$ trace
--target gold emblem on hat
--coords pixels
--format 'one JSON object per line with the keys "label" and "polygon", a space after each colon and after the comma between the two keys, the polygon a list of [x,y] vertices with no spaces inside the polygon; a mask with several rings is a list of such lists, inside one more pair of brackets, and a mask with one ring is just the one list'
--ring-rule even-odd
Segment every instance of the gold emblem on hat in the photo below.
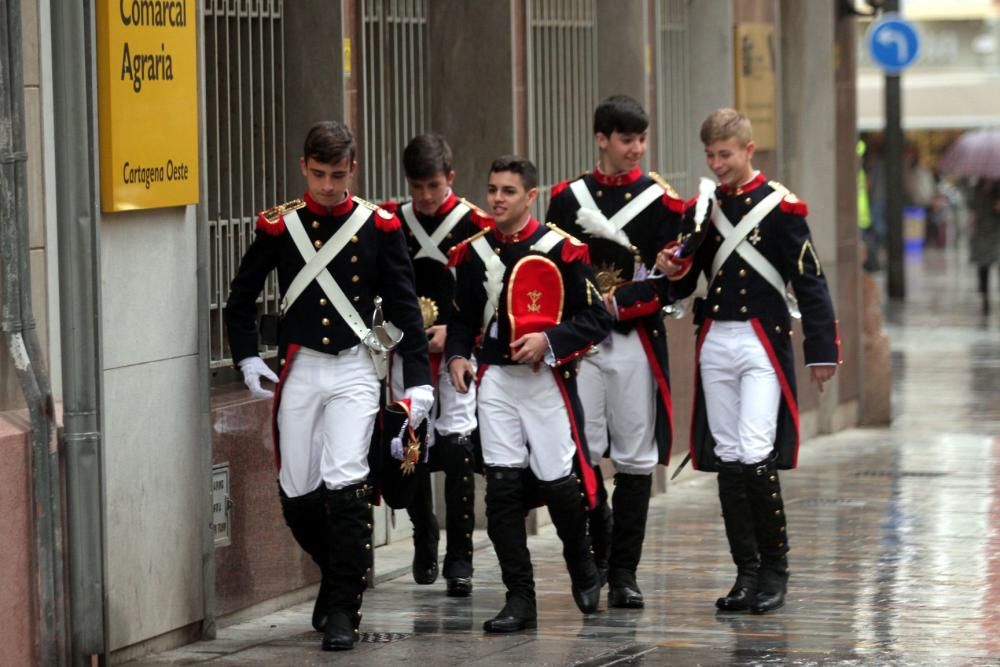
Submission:
{"label": "gold emblem on hat", "polygon": [[425,329],[431,326],[437,321],[439,315],[439,309],[435,301],[429,297],[421,296],[417,298]]}
{"label": "gold emblem on hat", "polygon": [[537,290],[533,290],[527,293],[527,295],[531,301],[531,303],[527,305],[528,312],[536,313],[541,311],[541,306],[539,300],[543,295],[541,291]]}
{"label": "gold emblem on hat", "polygon": [[606,294],[615,286],[623,281],[621,270],[613,264],[603,263],[596,267],[596,273],[597,287],[602,294]]}
{"label": "gold emblem on hat", "polygon": [[420,444],[418,440],[411,436],[405,451],[400,467],[402,474],[406,476],[413,473],[420,458]]}

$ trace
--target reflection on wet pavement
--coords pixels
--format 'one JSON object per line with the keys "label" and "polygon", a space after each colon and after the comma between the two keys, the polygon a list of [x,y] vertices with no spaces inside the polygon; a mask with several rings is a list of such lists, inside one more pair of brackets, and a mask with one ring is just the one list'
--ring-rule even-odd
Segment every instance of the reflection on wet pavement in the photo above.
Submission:
{"label": "reflection on wet pavement", "polygon": [[608,610],[583,618],[573,605],[557,539],[549,528],[530,540],[538,586],[539,630],[508,636],[484,636],[480,626],[502,606],[503,592],[491,549],[478,551],[473,598],[447,599],[442,585],[416,586],[406,576],[381,585],[365,597],[363,626],[367,640],[348,653],[332,656],[318,651],[319,636],[308,630],[311,605],[302,605],[266,618],[220,630],[220,638],[163,654],[139,664],[207,662],[230,665],[386,664],[413,661],[436,665],[663,665],[853,665],[1000,664],[1000,316],[981,317],[971,268],[952,253],[938,253],[908,267],[908,302],[887,312],[894,359],[894,423],[890,429],[855,429],[805,442],[798,469],[782,477],[789,521],[791,579],[787,606],[771,615],[715,614],[714,599],[731,585],[734,573],[722,527],[713,476],[687,471],[652,506],[639,580],[646,597],[646,610]]}

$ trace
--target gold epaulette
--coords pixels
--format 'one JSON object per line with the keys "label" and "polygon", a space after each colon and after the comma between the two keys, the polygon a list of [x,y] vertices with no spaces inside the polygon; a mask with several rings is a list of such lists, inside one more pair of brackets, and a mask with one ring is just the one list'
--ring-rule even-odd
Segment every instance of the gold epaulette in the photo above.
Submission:
{"label": "gold epaulette", "polygon": [[298,198],[267,209],[261,212],[260,216],[266,220],[270,224],[277,224],[281,216],[286,213],[305,207],[306,203],[302,199]]}
{"label": "gold epaulette", "polygon": [[356,196],[352,199],[361,206],[363,206],[373,211],[383,218],[390,219],[394,216],[392,213],[378,206],[378,205]]}
{"label": "gold epaulette", "polygon": [[480,215],[488,217],[486,213],[483,209],[467,199],[463,197],[459,197],[459,201],[467,206],[474,211],[480,214]]}
{"label": "gold epaulette", "polygon": [[793,203],[798,201],[798,198],[785,186],[779,182],[773,180],[768,182],[768,185],[776,191],[783,193],[784,198]]}
{"label": "gold epaulette", "polygon": [[648,172],[649,177],[665,191],[667,195],[674,199],[681,199],[680,196],[670,183],[655,171]]}
{"label": "gold epaulette", "polygon": [[560,235],[569,240],[569,242],[575,245],[584,245],[584,243],[572,235],[558,227],[555,223],[551,222],[547,222],[546,227]]}
{"label": "gold epaulette", "polygon": [[480,230],[480,231],[468,237],[459,243],[453,246],[448,250],[448,254],[450,254],[457,248],[462,245],[470,244],[477,239],[492,231],[492,227]]}

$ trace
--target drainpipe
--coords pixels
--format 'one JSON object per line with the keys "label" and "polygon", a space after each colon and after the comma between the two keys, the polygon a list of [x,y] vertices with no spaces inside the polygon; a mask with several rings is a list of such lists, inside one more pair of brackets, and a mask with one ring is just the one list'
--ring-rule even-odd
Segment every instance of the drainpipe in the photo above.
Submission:
{"label": "drainpipe", "polygon": [[32,428],[31,445],[31,484],[33,507],[33,542],[35,566],[35,594],[37,609],[36,659],[43,665],[64,665],[65,630],[63,609],[62,564],[58,452],[55,439],[56,427],[51,389],[32,311],[29,258],[29,235],[26,164],[27,160],[24,115],[24,88],[22,66],[21,9],[19,0],[0,0],[0,44],[7,45],[0,52],[0,61],[7,63],[0,81],[0,256],[3,268],[2,310],[0,323],[28,409]]}
{"label": "drainpipe", "polygon": [[98,167],[94,0],[69,2],[51,2],[51,24],[55,162],[57,189],[57,221],[63,385],[63,449],[65,453],[68,530],[70,625],[70,658],[73,665],[91,665],[93,655],[107,660],[107,624],[102,421],[103,362],[101,353],[100,266],[100,219],[97,183]]}
{"label": "drainpipe", "polygon": [[[202,639],[210,640],[216,638],[215,551],[215,532],[212,513],[213,451],[213,432],[211,408],[210,327],[210,308],[211,268],[207,197],[208,185],[207,131],[205,57],[205,40],[201,37],[198,41],[199,151],[200,161],[199,204],[196,208],[197,226],[196,252],[197,256],[198,324],[198,350],[200,369],[198,388],[200,400],[200,429],[202,445],[203,487],[207,494],[202,506],[204,513],[202,520],[202,554],[203,608]],[[197,34],[202,37],[205,33],[203,4],[199,3],[197,15]]]}

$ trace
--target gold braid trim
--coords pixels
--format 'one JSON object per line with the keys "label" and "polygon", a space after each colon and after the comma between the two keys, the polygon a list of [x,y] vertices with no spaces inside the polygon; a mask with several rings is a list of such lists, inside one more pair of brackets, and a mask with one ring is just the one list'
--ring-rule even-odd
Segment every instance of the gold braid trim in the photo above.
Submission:
{"label": "gold braid trim", "polygon": [[301,199],[297,198],[276,206],[264,210],[259,214],[270,224],[277,224],[281,216],[286,213],[305,207],[306,203]]}
{"label": "gold braid trim", "polygon": [[807,249],[810,254],[811,254],[816,267],[816,272],[817,276],[822,275],[822,271],[820,261],[812,246],[811,242],[808,240],[803,243],[798,260],[798,268],[800,275],[804,275],[804,260]]}
{"label": "gold braid trim", "polygon": [[669,182],[656,172],[652,171],[648,172],[650,179],[651,179],[665,191],[667,195],[674,199],[681,199],[680,195],[676,191]]}

